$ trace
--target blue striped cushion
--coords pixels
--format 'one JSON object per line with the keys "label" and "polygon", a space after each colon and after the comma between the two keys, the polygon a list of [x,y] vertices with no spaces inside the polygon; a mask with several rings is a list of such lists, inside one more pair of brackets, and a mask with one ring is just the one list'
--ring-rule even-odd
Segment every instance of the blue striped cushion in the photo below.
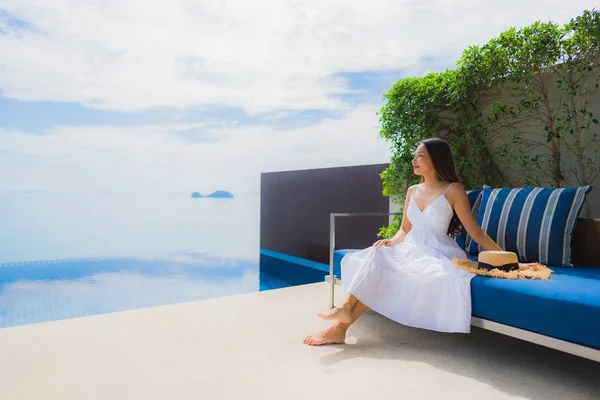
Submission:
{"label": "blue striped cushion", "polygon": [[[577,220],[587,196],[591,192],[592,186],[573,188],[543,188],[535,187],[521,188],[483,189],[480,209],[476,220],[484,231],[504,250],[515,252],[521,262],[539,262],[543,264],[557,266],[571,266],[571,237]],[[472,240],[468,246],[468,253],[475,256],[484,249]]]}

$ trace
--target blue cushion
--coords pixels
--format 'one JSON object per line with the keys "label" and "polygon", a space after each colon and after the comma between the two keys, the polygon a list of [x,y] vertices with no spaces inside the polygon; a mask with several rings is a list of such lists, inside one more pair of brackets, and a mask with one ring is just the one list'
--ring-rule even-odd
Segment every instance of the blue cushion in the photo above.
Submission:
{"label": "blue cushion", "polygon": [[472,310],[473,316],[590,347],[600,349],[600,267],[585,267],[575,268],[550,266],[554,273],[549,280],[518,280],[502,279],[479,276],[474,277],[471,282]]}
{"label": "blue cushion", "polygon": [[[587,196],[591,190],[591,185],[577,188],[541,188],[535,187],[521,188],[483,189],[480,209],[476,220],[484,231],[502,248],[516,253],[522,262],[539,262],[546,265],[563,266],[571,266],[571,238],[575,225]],[[470,242],[467,253],[471,255],[478,255],[483,249],[474,241]]]}
{"label": "blue cushion", "polygon": [[[587,346],[600,349],[600,267],[583,267],[575,268],[549,266],[555,272],[549,280],[515,280],[476,276],[471,281],[472,311],[473,316]],[[336,250],[334,257],[336,276],[340,276],[340,263],[343,256],[359,250],[355,249]],[[476,256],[468,256],[475,260]]]}
{"label": "blue cushion", "polygon": [[347,254],[360,251],[358,250],[360,249],[343,249],[339,250],[334,251],[334,275],[337,277],[341,277],[341,259]]}
{"label": "blue cushion", "polygon": [[[467,190],[466,192],[471,208],[474,217],[477,218],[478,212],[480,207],[482,194],[482,189],[475,189],[471,190]],[[469,245],[471,238],[468,234],[464,228],[463,228],[460,234],[456,236],[455,240],[460,247],[465,251]],[[490,186],[484,185],[484,189],[485,188]]]}

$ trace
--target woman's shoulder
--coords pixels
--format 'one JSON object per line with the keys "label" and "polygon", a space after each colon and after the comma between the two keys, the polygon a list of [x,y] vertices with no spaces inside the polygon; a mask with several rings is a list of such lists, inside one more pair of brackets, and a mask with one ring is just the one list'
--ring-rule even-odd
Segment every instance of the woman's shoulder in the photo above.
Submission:
{"label": "woman's shoulder", "polygon": [[407,190],[407,193],[409,196],[413,194],[415,190],[421,187],[421,184],[415,184],[410,186],[409,186]]}
{"label": "woman's shoulder", "polygon": [[461,192],[465,192],[465,189],[463,184],[459,182],[452,182],[451,184],[450,182],[448,189],[448,193],[455,192],[453,193]]}
{"label": "woman's shoulder", "polygon": [[459,182],[454,182],[452,183],[451,183],[447,190],[446,195],[446,196],[449,200],[451,204],[454,204],[454,201],[461,198],[466,197],[466,193],[465,188],[463,184]]}

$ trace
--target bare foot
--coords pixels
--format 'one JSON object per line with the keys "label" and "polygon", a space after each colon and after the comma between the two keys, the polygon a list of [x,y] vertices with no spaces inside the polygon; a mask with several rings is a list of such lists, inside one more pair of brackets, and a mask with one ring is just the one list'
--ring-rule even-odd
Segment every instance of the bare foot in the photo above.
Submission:
{"label": "bare foot", "polygon": [[343,323],[347,323],[351,322],[351,310],[347,308],[342,306],[343,307],[336,307],[329,311],[325,313],[320,313],[319,316],[321,319],[328,320],[336,320]]}
{"label": "bare foot", "polygon": [[303,340],[304,344],[315,346],[330,344],[345,344],[346,330],[334,327],[330,327],[316,334],[308,336]]}

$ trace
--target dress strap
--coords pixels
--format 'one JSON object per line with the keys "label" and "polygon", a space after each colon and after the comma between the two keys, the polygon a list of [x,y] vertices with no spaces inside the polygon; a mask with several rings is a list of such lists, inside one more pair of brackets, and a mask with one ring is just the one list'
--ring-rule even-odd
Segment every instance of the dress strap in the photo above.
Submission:
{"label": "dress strap", "polygon": [[443,195],[445,195],[450,188],[454,183],[453,181],[448,187],[444,193]]}

